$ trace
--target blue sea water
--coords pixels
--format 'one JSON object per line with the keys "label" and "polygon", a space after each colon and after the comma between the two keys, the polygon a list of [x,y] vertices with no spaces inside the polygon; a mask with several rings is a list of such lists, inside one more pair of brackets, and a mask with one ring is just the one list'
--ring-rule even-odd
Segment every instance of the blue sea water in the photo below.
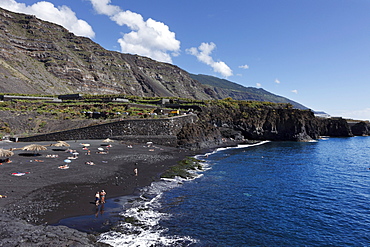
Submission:
{"label": "blue sea water", "polygon": [[131,201],[131,205],[122,212],[122,216],[134,218],[138,221],[134,224],[122,221],[118,227],[101,235],[100,241],[116,246],[370,246],[370,137],[354,137],[352,138],[330,138],[312,142],[268,142],[260,145],[220,150],[209,155],[198,157],[204,160],[207,169],[196,179],[189,181],[164,181],[142,191],[142,196],[136,200]]}

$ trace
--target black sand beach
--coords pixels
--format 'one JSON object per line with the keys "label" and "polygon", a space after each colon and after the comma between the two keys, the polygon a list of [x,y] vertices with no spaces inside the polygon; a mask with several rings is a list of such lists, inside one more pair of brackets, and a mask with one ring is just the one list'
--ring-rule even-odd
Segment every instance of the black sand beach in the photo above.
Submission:
{"label": "black sand beach", "polygon": [[[40,142],[36,143],[46,146],[47,150],[35,152],[34,151],[14,150],[14,156],[10,157],[11,163],[1,163],[0,168],[0,194],[7,198],[0,198],[1,221],[0,226],[0,246],[99,246],[94,236],[62,226],[50,226],[62,219],[75,216],[95,214],[94,197],[95,192],[104,189],[107,193],[107,199],[125,195],[133,194],[137,188],[144,187],[159,179],[161,173],[187,156],[191,156],[195,153],[170,147],[142,144],[132,144],[116,141],[107,143],[102,140],[83,140],[79,141],[66,141],[71,147],[61,147],[49,146],[57,142]],[[8,142],[1,141],[0,147],[6,149],[23,147],[32,143]],[[70,159],[70,164],[63,161],[74,156],[66,150],[69,149],[74,150],[79,153],[76,159]],[[68,164],[69,169],[62,169],[58,167]],[[21,176],[12,175],[12,173],[26,173]],[[138,170],[138,175],[133,174],[136,166]],[[90,144],[84,150],[83,144]],[[91,161],[94,165],[85,164]],[[47,157],[56,155],[59,157]],[[110,143],[112,147],[107,147]]]}

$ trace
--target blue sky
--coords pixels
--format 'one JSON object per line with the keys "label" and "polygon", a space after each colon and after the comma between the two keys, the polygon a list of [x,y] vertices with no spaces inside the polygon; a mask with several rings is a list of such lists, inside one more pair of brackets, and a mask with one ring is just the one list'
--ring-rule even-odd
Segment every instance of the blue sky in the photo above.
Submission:
{"label": "blue sky", "polygon": [[331,115],[357,119],[370,120],[370,108],[368,97],[370,90],[370,0],[230,0],[226,1],[212,0],[159,0],[155,1],[143,0],[50,0],[46,1],[24,0],[0,0],[0,7],[19,12],[33,14],[42,19],[58,23],[77,35],[89,37],[106,49],[147,56],[157,60],[171,63],[191,73],[211,75],[230,80],[244,86],[260,87],[272,93],[283,96],[298,102],[314,110],[327,112]]}

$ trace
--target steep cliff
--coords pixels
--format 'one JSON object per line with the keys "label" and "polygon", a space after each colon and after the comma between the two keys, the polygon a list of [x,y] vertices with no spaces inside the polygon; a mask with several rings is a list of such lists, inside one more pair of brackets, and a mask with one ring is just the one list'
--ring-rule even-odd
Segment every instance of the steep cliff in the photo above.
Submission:
{"label": "steep cliff", "polygon": [[310,141],[319,137],[319,128],[318,121],[311,110],[303,110],[293,109],[286,105],[262,104],[255,106],[251,106],[249,102],[225,102],[225,104],[215,104],[202,108],[202,112],[198,114],[200,121],[195,123],[189,124],[183,128],[182,132],[178,135],[179,145],[193,149],[198,149],[219,146],[232,139],[238,142],[245,139],[252,140],[299,141]]}
{"label": "steep cliff", "polygon": [[144,57],[105,50],[99,45],[87,38],[75,36],[62,27],[58,25],[40,20],[33,16],[13,13],[0,8],[0,92],[5,93],[51,94],[75,93],[100,94],[122,94],[142,96],[152,96],[179,97],[195,99],[211,99],[214,92],[191,78],[187,72],[173,65],[159,62]]}
{"label": "steep cliff", "polygon": [[353,136],[351,129],[348,124],[346,120],[342,118],[328,118],[330,119],[324,118],[318,118],[318,128],[320,136],[342,137],[349,137]]}
{"label": "steep cliff", "polygon": [[353,135],[358,136],[366,136],[370,135],[370,129],[369,125],[365,122],[361,121],[351,126],[351,130],[353,134]]}
{"label": "steep cliff", "polygon": [[298,108],[304,107],[295,102],[280,96],[274,95],[261,89],[251,88],[246,88],[235,83],[229,83],[230,89],[224,85],[208,85],[191,77],[189,73],[174,65],[159,62],[145,57],[106,50],[98,44],[87,38],[76,36],[61,26],[38,19],[34,16],[10,12],[0,8],[0,93],[40,94],[50,94],[54,95],[72,93],[95,94],[119,94],[141,96],[177,97],[201,100],[208,99],[220,99],[230,97],[239,100],[254,100],[281,103],[290,103]]}

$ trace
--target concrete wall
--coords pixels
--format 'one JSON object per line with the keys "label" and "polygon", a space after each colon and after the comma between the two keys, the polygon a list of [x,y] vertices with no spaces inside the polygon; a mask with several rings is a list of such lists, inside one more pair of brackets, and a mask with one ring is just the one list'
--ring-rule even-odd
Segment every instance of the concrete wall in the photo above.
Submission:
{"label": "concrete wall", "polygon": [[21,138],[17,140],[24,142],[47,141],[72,140],[105,139],[110,138],[140,142],[154,141],[158,144],[164,144],[173,146],[176,145],[176,136],[182,128],[184,124],[194,122],[198,120],[197,116],[194,114],[187,114],[189,115],[178,116],[170,118],[160,119],[147,119],[125,120],[99,125],[92,126],[64,131]]}

